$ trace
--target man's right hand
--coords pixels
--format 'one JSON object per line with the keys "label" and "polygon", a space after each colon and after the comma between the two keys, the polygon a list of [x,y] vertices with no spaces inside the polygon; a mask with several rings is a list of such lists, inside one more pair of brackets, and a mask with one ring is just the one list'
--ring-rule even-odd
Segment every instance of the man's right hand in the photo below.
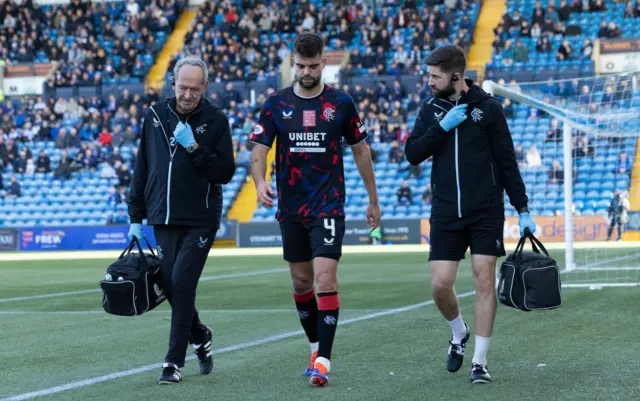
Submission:
{"label": "man's right hand", "polygon": [[132,223],[130,226],[130,231],[129,229],[128,236],[131,241],[134,237],[140,240],[144,239],[144,234],[142,230],[142,225],[138,223]]}
{"label": "man's right hand", "polygon": [[275,192],[271,186],[265,181],[257,184],[256,188],[257,190],[258,203],[267,208],[271,208],[274,206],[274,202]]}
{"label": "man's right hand", "polygon": [[441,121],[440,125],[444,130],[448,132],[459,125],[465,120],[467,119],[466,110],[467,112],[467,104],[461,104],[452,108]]}

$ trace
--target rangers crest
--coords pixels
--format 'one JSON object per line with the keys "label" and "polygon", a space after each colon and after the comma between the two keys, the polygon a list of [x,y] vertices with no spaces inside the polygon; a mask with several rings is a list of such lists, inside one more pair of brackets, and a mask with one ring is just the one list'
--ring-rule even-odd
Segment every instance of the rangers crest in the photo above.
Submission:
{"label": "rangers crest", "polygon": [[322,114],[321,118],[326,121],[330,122],[334,120],[335,116],[336,109],[335,106],[330,103],[324,103],[322,107]]}
{"label": "rangers crest", "polygon": [[477,122],[481,121],[483,117],[483,113],[480,109],[476,108],[474,108],[471,113],[472,120],[475,122]]}

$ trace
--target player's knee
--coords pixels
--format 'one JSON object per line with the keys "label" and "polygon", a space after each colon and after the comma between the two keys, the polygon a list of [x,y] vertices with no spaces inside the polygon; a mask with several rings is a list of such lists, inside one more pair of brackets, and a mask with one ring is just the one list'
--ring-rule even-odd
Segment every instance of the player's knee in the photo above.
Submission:
{"label": "player's knee", "polygon": [[305,293],[311,290],[313,286],[313,278],[303,277],[294,277],[292,280],[294,292],[300,294]]}
{"label": "player's knee", "polygon": [[317,258],[315,264],[315,283],[318,293],[325,292],[334,292],[338,290],[337,273],[337,261],[326,258]]}
{"label": "player's knee", "polygon": [[329,292],[336,292],[338,289],[337,277],[329,271],[322,272],[318,272],[316,276],[316,285],[318,293]]}
{"label": "player's knee", "polygon": [[495,277],[492,272],[478,271],[474,271],[473,276],[477,293],[486,294],[495,292]]}
{"label": "player's knee", "polygon": [[453,290],[454,281],[446,277],[441,277],[437,278],[432,278],[431,285],[432,291],[435,297],[439,294],[447,293]]}
{"label": "player's knee", "polygon": [[313,286],[314,279],[313,274],[313,268],[311,262],[304,262],[302,263],[290,263],[290,272],[292,280],[294,291],[297,293],[304,293],[310,290]]}

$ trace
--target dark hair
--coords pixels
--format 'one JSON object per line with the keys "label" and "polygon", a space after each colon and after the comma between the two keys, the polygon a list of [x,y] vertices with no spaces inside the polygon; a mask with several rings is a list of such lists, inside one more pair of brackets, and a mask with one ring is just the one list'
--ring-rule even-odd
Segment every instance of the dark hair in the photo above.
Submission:
{"label": "dark hair", "polygon": [[429,54],[426,60],[426,64],[429,66],[436,66],[442,69],[443,72],[450,73],[455,72],[462,73],[465,71],[467,63],[466,56],[462,48],[456,45],[446,45],[437,48]]}
{"label": "dark hair", "polygon": [[318,35],[314,33],[302,33],[296,37],[294,45],[294,54],[306,58],[312,58],[317,56],[323,54],[324,48],[324,42],[322,38]]}

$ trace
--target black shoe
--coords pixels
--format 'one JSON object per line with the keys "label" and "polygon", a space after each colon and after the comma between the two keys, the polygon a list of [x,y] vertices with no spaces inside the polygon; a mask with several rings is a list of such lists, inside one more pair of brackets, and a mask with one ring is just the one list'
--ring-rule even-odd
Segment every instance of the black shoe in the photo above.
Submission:
{"label": "black shoe", "polygon": [[469,339],[470,335],[470,330],[465,322],[466,334],[460,344],[453,343],[453,337],[450,342],[450,346],[448,351],[447,364],[447,370],[450,372],[457,372],[461,368],[463,361],[466,344]]}
{"label": "black shoe", "polygon": [[475,384],[482,384],[491,382],[491,378],[486,365],[477,364],[472,362],[471,382]]}
{"label": "black shoe", "polygon": [[205,326],[206,334],[205,332],[203,343],[199,344],[193,344],[194,349],[199,361],[200,373],[205,375],[211,373],[213,366],[212,341],[212,336],[213,334],[211,328]]}
{"label": "black shoe", "polygon": [[171,363],[163,363],[163,370],[157,381],[158,384],[175,384],[179,383],[182,379],[180,369],[175,364]]}

